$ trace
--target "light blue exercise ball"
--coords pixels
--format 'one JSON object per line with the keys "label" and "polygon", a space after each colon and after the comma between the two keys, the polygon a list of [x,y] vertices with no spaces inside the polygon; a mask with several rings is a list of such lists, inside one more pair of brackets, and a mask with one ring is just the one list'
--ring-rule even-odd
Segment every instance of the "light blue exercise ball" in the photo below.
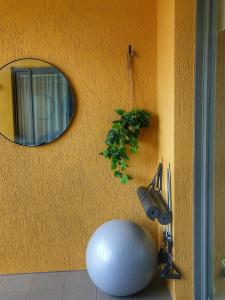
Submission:
{"label": "light blue exercise ball", "polygon": [[86,264],[88,273],[91,279],[99,289],[108,294],[116,296],[126,296],[134,294],[145,288],[150,282],[157,270],[157,252],[155,244],[150,234],[138,225],[137,224],[127,220],[111,220],[100,226],[93,234],[88,244],[86,252]]}

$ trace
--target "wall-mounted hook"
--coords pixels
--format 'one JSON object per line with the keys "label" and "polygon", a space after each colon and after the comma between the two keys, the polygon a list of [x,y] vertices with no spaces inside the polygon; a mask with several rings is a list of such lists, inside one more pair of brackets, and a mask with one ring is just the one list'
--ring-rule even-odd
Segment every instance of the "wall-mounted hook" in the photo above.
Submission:
{"label": "wall-mounted hook", "polygon": [[131,69],[133,65],[133,59],[135,55],[135,54],[134,50],[133,50],[131,45],[128,46],[128,50],[127,59],[128,69]]}

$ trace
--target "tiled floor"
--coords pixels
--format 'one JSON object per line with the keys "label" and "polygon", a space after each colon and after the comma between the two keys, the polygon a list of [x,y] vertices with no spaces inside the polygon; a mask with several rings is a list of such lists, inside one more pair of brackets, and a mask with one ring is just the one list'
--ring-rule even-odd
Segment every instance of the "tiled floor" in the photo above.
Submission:
{"label": "tiled floor", "polygon": [[151,283],[145,290],[138,294],[130,297],[112,297],[105,294],[96,288],[89,278],[86,271],[75,271],[71,272],[40,273],[31,274],[9,275],[4,275],[0,276],[0,300],[103,300],[118,299],[129,300],[133,299],[138,300],[171,300],[165,285],[156,278]]}

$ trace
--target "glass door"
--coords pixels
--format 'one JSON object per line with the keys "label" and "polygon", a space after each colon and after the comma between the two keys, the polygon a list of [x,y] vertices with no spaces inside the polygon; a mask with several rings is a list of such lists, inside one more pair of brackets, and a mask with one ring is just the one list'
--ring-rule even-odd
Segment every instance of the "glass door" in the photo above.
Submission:
{"label": "glass door", "polygon": [[213,202],[214,204],[213,217],[213,289],[214,299],[225,299],[225,0],[219,0],[217,8],[217,28],[216,51],[216,66],[215,89],[215,107],[214,130],[214,149],[213,184]]}
{"label": "glass door", "polygon": [[195,286],[195,299],[200,300],[225,300],[225,0],[199,0],[197,6],[196,73],[195,136],[195,249],[195,264],[194,268]]}

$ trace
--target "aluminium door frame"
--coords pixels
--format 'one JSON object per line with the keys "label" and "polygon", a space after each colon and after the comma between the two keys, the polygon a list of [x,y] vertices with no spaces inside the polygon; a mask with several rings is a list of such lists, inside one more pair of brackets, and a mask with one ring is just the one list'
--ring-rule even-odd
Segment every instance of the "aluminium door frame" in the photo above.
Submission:
{"label": "aluminium door frame", "polygon": [[216,56],[216,1],[212,0],[197,0],[197,17],[195,74],[195,151],[194,172],[195,176],[194,181],[194,274],[194,294],[196,300],[209,300],[213,299],[213,258],[212,254],[213,246],[213,147],[214,116],[215,96],[215,78]]}

